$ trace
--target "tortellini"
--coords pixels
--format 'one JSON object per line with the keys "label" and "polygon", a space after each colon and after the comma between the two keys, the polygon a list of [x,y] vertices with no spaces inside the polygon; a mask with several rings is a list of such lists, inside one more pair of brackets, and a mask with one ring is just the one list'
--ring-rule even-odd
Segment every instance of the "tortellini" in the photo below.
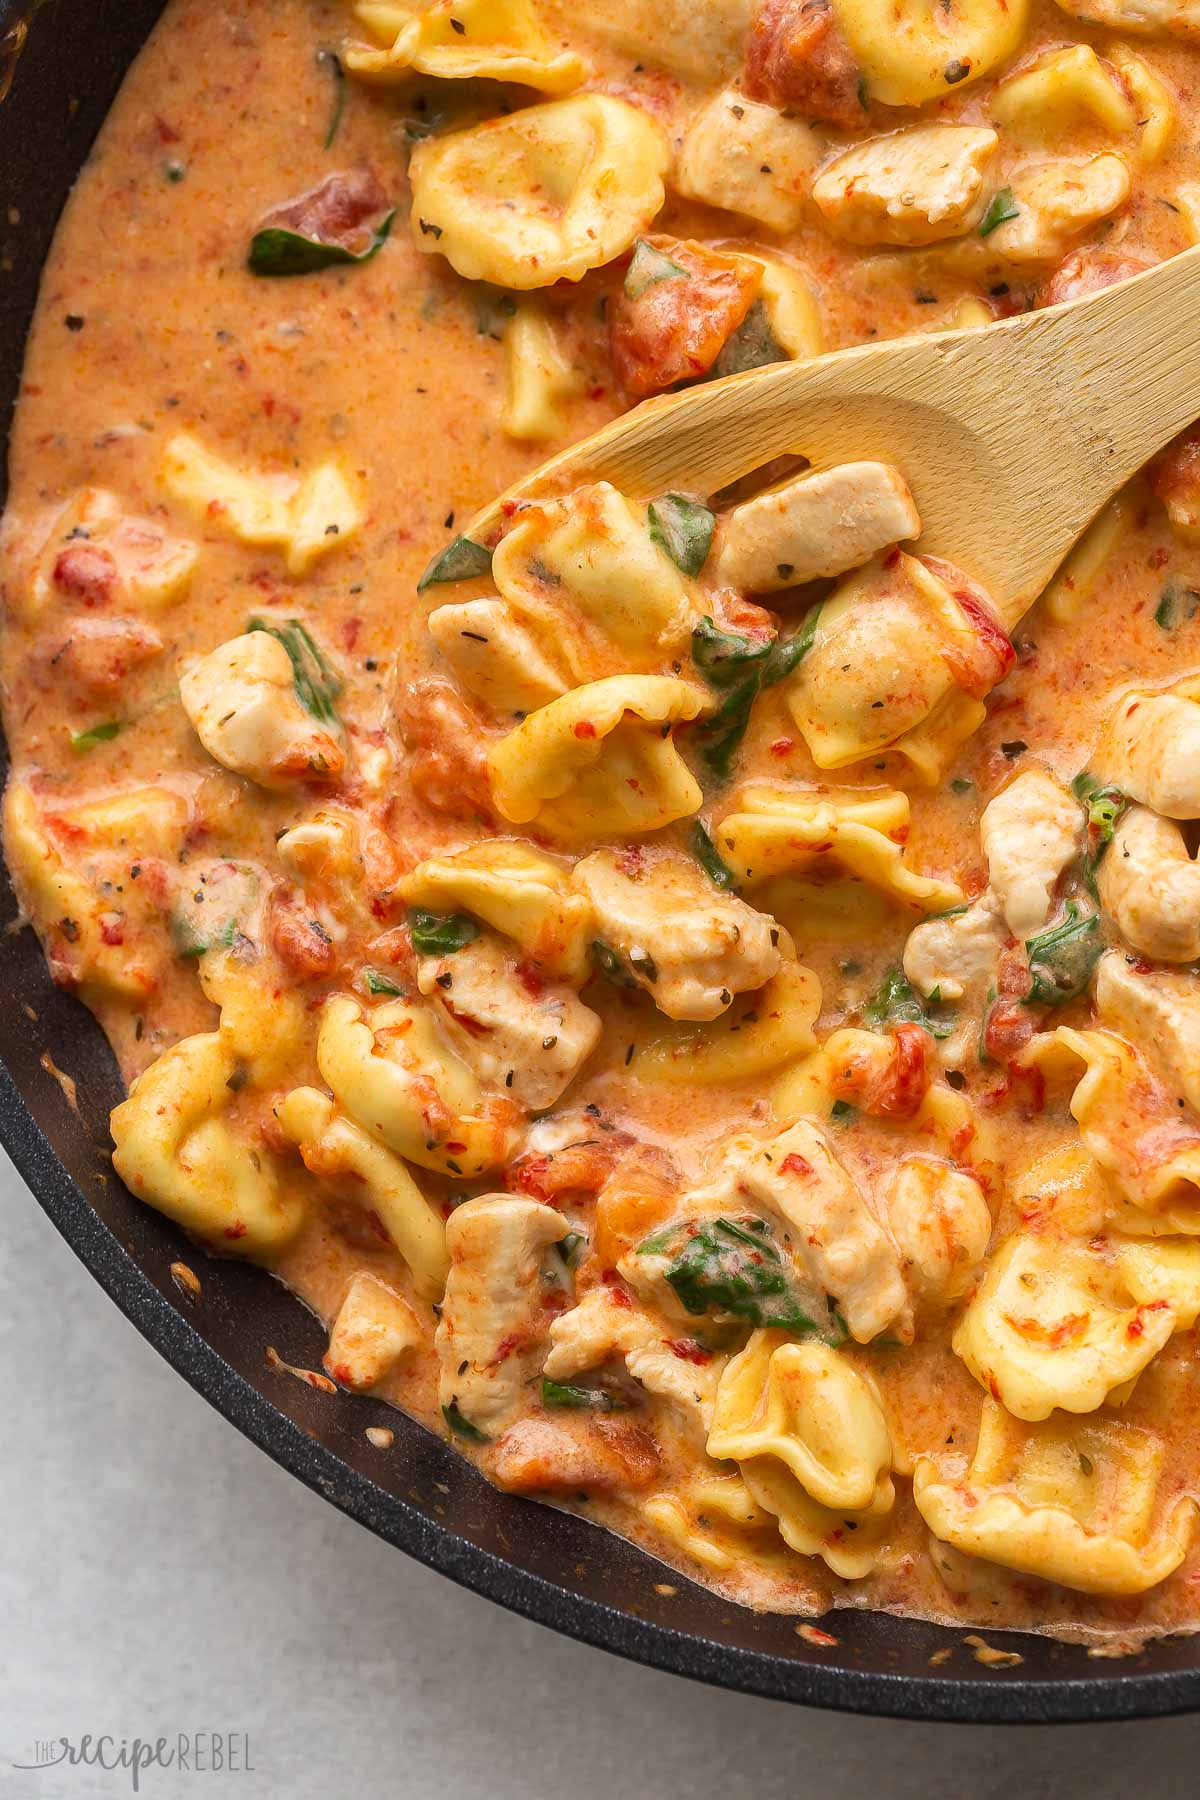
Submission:
{"label": "tortellini", "polygon": [[702,1473],[681,1491],[658,1493],[644,1502],[642,1510],[647,1520],[684,1554],[716,1574],[736,1569],[743,1579],[748,1568],[785,1568],[790,1558],[781,1542],[775,1517],[756,1502],[741,1475],[722,1473]]}
{"label": "tortellini", "polygon": [[783,1541],[803,1555],[821,1555],[835,1574],[861,1576],[875,1566],[885,1522],[894,1504],[891,1439],[881,1406],[865,1380],[838,1353],[821,1344],[791,1342],[780,1332],[758,1330],[722,1373],[707,1448],[711,1457],[736,1461],[745,1484],[759,1505],[777,1517]]}
{"label": "tortellini", "polygon": [[680,194],[746,216],[780,233],[794,230],[803,216],[807,184],[819,153],[819,140],[807,125],[730,88],[712,98],[691,121],[681,147],[674,179]]}
{"label": "tortellini", "polygon": [[914,107],[945,96],[949,90],[984,76],[1017,50],[1028,22],[1028,0],[964,0],[948,11],[935,0],[904,0],[899,8],[888,0],[834,0],[834,15],[863,73],[869,97],[892,107]]}
{"label": "tortellini", "polygon": [[509,437],[524,441],[540,441],[565,435],[563,403],[581,393],[583,382],[580,372],[570,364],[544,311],[533,302],[522,302],[504,332],[507,373],[507,395],[501,417],[502,428]]}
{"label": "tortellini", "polygon": [[706,706],[706,698],[695,686],[670,676],[613,676],[575,689],[528,716],[490,751],[488,762],[493,797],[502,816],[514,824],[536,823],[539,830],[567,840],[616,834],[641,835],[696,813],[702,802],[702,791],[675,748],[670,727],[696,718]]}
{"label": "tortellini", "polygon": [[221,645],[187,669],[180,677],[180,701],[205,749],[223,766],[267,788],[285,788],[306,780],[336,780],[346,768],[346,751],[337,725],[318,718],[300,701],[292,660],[281,641],[269,631],[253,630]]}
{"label": "tortellini", "polygon": [[1191,0],[1056,0],[1063,11],[1090,24],[1106,26],[1115,30],[1147,35],[1175,35],[1191,41],[1200,36],[1200,19]]}
{"label": "tortellini", "polygon": [[317,560],[351,539],[361,527],[361,511],[347,478],[335,461],[323,463],[302,479],[283,474],[247,473],[212,452],[192,436],[182,432],[171,439],[165,449],[159,473],[160,482],[170,495],[184,504],[205,524],[222,526],[247,545],[276,547],[284,553],[289,574],[303,576]]}
{"label": "tortellini", "polygon": [[89,607],[117,602],[133,610],[156,612],[181,597],[188,589],[198,556],[196,544],[168,535],[155,520],[125,513],[117,497],[108,490],[91,487],[79,491],[55,517],[46,540],[38,548],[33,569],[26,581],[14,583],[10,589],[16,608],[28,621],[37,622],[54,603],[73,602]]}
{"label": "tortellini", "polygon": [[921,529],[919,514],[903,476],[891,464],[859,461],[804,475],[736,506],[723,521],[715,565],[718,580],[755,593],[768,593],[846,571],[865,563],[892,543],[917,537]]}
{"label": "tortellini", "polygon": [[1109,850],[1101,863],[1097,881],[1102,908],[1131,948],[1147,957],[1172,962],[1193,962],[1200,958],[1200,863],[1191,855],[1181,825],[1135,804],[1117,822]]}
{"label": "tortellini", "polygon": [[357,1391],[368,1391],[386,1378],[403,1356],[419,1344],[422,1336],[413,1313],[402,1297],[376,1277],[362,1271],[352,1278],[331,1328],[328,1347],[323,1360],[330,1375],[342,1385]]}
{"label": "tortellini", "polygon": [[1096,969],[1095,1002],[1100,1021],[1142,1048],[1147,1060],[1164,1078],[1172,1094],[1185,1100],[1194,1113],[1200,1113],[1200,986],[1194,974],[1162,970],[1147,971],[1134,966],[1116,950],[1102,956]]}
{"label": "tortellini", "polygon": [[378,1007],[368,1016],[349,996],[333,996],[324,1008],[316,1044],[319,1071],[343,1109],[365,1130],[407,1160],[445,1174],[474,1176],[506,1164],[515,1149],[518,1110],[510,1100],[485,1095],[475,1076],[451,1046],[435,1016],[422,1005],[397,1000]]}
{"label": "tortellini", "polygon": [[852,243],[920,246],[965,234],[977,225],[987,204],[983,176],[999,142],[995,131],[980,127],[931,124],[915,126],[855,145],[824,166],[813,187],[814,200],[834,233]]}
{"label": "tortellini", "polygon": [[542,1275],[542,1259],[547,1250],[565,1236],[569,1226],[562,1214],[534,1200],[506,1194],[478,1196],[455,1209],[445,1233],[451,1261],[435,1343],[441,1370],[438,1398],[451,1428],[491,1438],[521,1414],[530,1361],[544,1338],[551,1316],[545,1304],[554,1292]]}
{"label": "tortellini", "polygon": [[130,789],[112,798],[45,812],[27,783],[11,779],[4,796],[4,850],[22,903],[40,933],[55,982],[77,990],[90,1005],[114,1001],[128,1006],[144,1003],[157,984],[160,960],[143,929],[158,914],[158,900],[148,878],[143,886],[130,872],[140,858],[177,850],[187,818],[183,798],[164,787]]}
{"label": "tortellini", "polygon": [[717,1086],[746,1081],[774,1073],[816,1048],[814,1025],[822,1004],[818,977],[797,963],[784,961],[775,976],[749,998],[747,1004],[732,1006],[713,1027],[681,1024],[665,1028],[636,1047],[639,1080],[679,1085]]}
{"label": "tortellini", "polygon": [[410,163],[415,240],[421,251],[443,254],[461,276],[519,290],[542,288],[560,280],[576,281],[628,248],[662,208],[668,151],[664,131],[648,113],[609,95],[591,93],[528,108],[418,145]]}
{"label": "tortellini", "polygon": [[641,857],[600,849],[576,865],[572,879],[591,904],[596,934],[618,958],[622,975],[644,989],[667,1016],[679,1020],[714,1020],[728,1007],[735,993],[761,988],[780,968],[779,929],[772,919],[714,887],[694,860],[670,851],[650,852]]}
{"label": "tortellini", "polygon": [[1089,45],[1078,44],[1044,53],[1033,64],[999,84],[991,100],[992,115],[1006,131],[1037,142],[1054,142],[1091,123],[1102,127],[1114,136],[1130,135],[1136,128],[1138,115],[1124,87]]}
{"label": "tortellini", "polygon": [[435,1207],[426,1200],[402,1161],[340,1111],[331,1099],[314,1088],[293,1089],[276,1107],[276,1116],[283,1133],[297,1145],[309,1172],[322,1181],[345,1184],[352,1193],[365,1199],[411,1270],[416,1293],[432,1300],[440,1299],[448,1266],[444,1222]]}
{"label": "tortellini", "polygon": [[935,1536],[964,1553],[1087,1593],[1120,1595],[1141,1593],[1164,1579],[1183,1561],[1194,1535],[1197,1503],[1183,1495],[1157,1506],[1164,1447],[1156,1434],[1114,1418],[1055,1418],[1031,1427],[1012,1420],[997,1403],[985,1399],[975,1457],[966,1473],[943,1474],[931,1457],[919,1460],[912,1483],[915,1503]]}
{"label": "tortellini", "polygon": [[1119,1397],[1165,1344],[1176,1326],[1172,1308],[1160,1299],[1143,1306],[1130,1299],[1113,1256],[1090,1241],[1063,1239],[1052,1233],[1017,1233],[993,1255],[985,1278],[954,1333],[953,1348],[978,1380],[1016,1418],[1034,1422],[1047,1419],[1055,1408],[1085,1414]]}
{"label": "tortellini", "polygon": [[1083,1062],[1086,1070],[1071,1096],[1070,1106],[1088,1150],[1114,1178],[1128,1201],[1177,1231],[1200,1234],[1200,1126],[1180,1114],[1167,1090],[1157,1081],[1141,1055],[1120,1037],[1103,1030],[1078,1031],[1061,1026],[1055,1034],[1056,1043]]}
{"label": "tortellini", "polygon": [[[574,50],[559,48],[543,27],[530,0],[435,0],[434,4],[412,16],[402,12],[398,30],[381,29],[383,48],[349,45],[345,52],[345,65],[356,75],[387,82],[403,79],[410,70],[441,79],[488,79],[518,83],[555,95],[578,86],[587,73],[583,59]],[[372,26],[374,9],[369,6],[358,10],[365,24]]]}
{"label": "tortellini", "polygon": [[980,823],[980,843],[988,863],[990,888],[1013,935],[1023,939],[1038,931],[1048,918],[1057,881],[1079,852],[1082,835],[1082,818],[1079,805],[1069,790],[1046,770],[1028,767],[986,805]]}
{"label": "tortellini", "polygon": [[556,1102],[590,1056],[601,1036],[601,1023],[569,987],[518,968],[502,939],[487,931],[451,954],[419,957],[417,972],[418,986],[440,1018],[443,1031],[459,1057],[486,1087],[505,1092],[530,1111],[543,1111]]}
{"label": "tortellini", "polygon": [[964,897],[955,883],[915,874],[904,862],[903,840],[907,837],[909,799],[898,790],[796,789],[766,784],[748,784],[738,794],[734,810],[722,819],[714,834],[724,860],[743,886],[755,887],[781,876],[823,874],[831,864],[879,889],[898,905],[917,912],[935,912],[959,905]]}
{"label": "tortellini", "polygon": [[146,1069],[111,1116],[114,1168],[131,1192],[223,1253],[265,1258],[282,1250],[301,1228],[306,1210],[302,1197],[288,1189],[272,1156],[242,1139],[225,1116],[231,1101],[230,1080],[235,1078],[239,1060],[219,1032],[183,1038]]}
{"label": "tortellini", "polygon": [[571,872],[561,863],[524,843],[496,838],[426,859],[399,881],[399,892],[411,907],[438,913],[467,912],[506,935],[530,958],[571,981],[582,981],[587,971],[593,914],[587,897],[572,884]]}
{"label": "tortellini", "polygon": [[525,507],[492,556],[492,571],[500,596],[448,604],[430,615],[429,631],[463,683],[496,711],[532,712],[570,689],[624,670],[638,673],[662,670],[680,658],[698,611],[697,601],[682,573],[648,534],[646,515],[605,482],[579,488],[568,498]]}
{"label": "tortellini", "polygon": [[978,661],[978,641],[965,615],[947,586],[916,558],[894,550],[842,581],[821,607],[811,648],[787,685],[788,704],[816,764],[823,769],[841,768],[892,748],[914,759],[906,744],[944,708],[954,708],[953,742],[963,742],[980,724],[986,711],[978,695],[965,690]]}

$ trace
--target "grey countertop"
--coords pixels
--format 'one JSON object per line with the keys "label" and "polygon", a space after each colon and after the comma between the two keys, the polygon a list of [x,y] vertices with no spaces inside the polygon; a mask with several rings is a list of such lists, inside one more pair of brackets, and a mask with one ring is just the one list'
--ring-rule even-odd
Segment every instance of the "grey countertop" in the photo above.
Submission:
{"label": "grey countertop", "polygon": [[372,1537],[310,1493],[239,1436],[165,1365],[96,1287],[6,1163],[1,1168],[0,1329],[7,1421],[0,1471],[0,1796],[14,1800],[87,1800],[132,1792],[129,1771],[59,1763],[27,1771],[42,1740],[216,1733],[248,1738],[250,1769],[231,1773],[145,1769],[141,1795],[345,1800],[396,1795],[443,1800],[651,1800],[720,1793],[752,1800],[1014,1796],[1014,1800],[1197,1795],[1200,1725],[1188,1719],[1104,1727],[956,1728],[849,1719],[703,1688],[564,1640],[455,1587]]}

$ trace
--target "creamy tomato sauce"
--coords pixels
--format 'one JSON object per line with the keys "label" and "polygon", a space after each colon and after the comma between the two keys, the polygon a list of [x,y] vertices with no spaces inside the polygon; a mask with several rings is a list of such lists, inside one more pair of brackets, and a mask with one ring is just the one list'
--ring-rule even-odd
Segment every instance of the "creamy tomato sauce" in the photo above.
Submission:
{"label": "creamy tomato sauce", "polygon": [[603,486],[510,513],[494,543],[460,538],[477,507],[644,396],[777,359],[914,331],[974,326],[1118,281],[1196,241],[1195,56],[1188,19],[1112,5],[900,9],[709,0],[700,7],[349,7],[326,0],[171,0],[79,180],[47,267],[13,431],[1,554],[7,858],[54,975],[98,1014],[133,1093],[113,1117],[118,1173],[214,1254],[247,1254],[274,1270],[330,1324],[329,1377],[405,1408],[505,1486],[582,1512],[744,1604],[809,1614],[855,1604],[956,1621],[1125,1638],[1196,1627],[1195,1321],[1200,1310],[1200,884],[1192,858],[1200,809],[1200,448],[1185,436],[1111,505],[1028,616],[1007,620],[964,570],[925,561],[904,469],[771,470],[774,496],[623,496]]}

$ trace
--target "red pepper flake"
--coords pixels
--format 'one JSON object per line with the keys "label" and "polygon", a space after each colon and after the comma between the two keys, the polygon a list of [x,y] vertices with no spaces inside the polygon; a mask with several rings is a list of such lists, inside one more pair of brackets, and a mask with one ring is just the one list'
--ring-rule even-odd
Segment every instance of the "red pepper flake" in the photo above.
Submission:
{"label": "red pepper flake", "polygon": [[781,1165],[781,1171],[788,1173],[792,1173],[802,1176],[810,1176],[813,1172],[813,1165],[801,1155],[793,1152],[788,1154],[784,1159]]}
{"label": "red pepper flake", "polygon": [[770,753],[779,757],[787,756],[795,747],[795,740],[787,737],[782,737],[773,741],[770,746]]}
{"label": "red pepper flake", "polygon": [[576,723],[573,729],[575,736],[580,739],[588,740],[597,738],[597,732],[594,723],[589,720],[581,720]]}
{"label": "red pepper flake", "polygon": [[667,1341],[668,1347],[674,1355],[686,1361],[702,1366],[712,1361],[712,1353],[691,1336]]}

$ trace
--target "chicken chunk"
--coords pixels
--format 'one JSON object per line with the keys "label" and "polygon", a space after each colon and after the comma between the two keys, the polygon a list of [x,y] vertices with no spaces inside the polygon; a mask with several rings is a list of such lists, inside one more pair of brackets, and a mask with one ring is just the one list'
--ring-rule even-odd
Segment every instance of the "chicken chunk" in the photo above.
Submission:
{"label": "chicken chunk", "polygon": [[961,1000],[966,993],[980,991],[991,981],[999,954],[1008,935],[992,895],[988,894],[965,910],[917,924],[907,939],[903,955],[904,973],[911,984],[927,998],[936,992],[941,1000],[951,1002]]}
{"label": "chicken chunk", "polygon": [[459,950],[448,955],[420,957],[417,967],[418,988],[436,1005],[454,1048],[483,1085],[505,1093],[533,1112],[553,1106],[590,1055],[601,1035],[601,1022],[567,985],[548,982],[537,976],[522,978],[517,960],[500,936],[486,931]]}
{"label": "chicken chunk", "polygon": [[463,1203],[449,1218],[446,1235],[451,1261],[435,1343],[440,1365],[439,1401],[443,1409],[487,1437],[501,1431],[523,1411],[525,1386],[540,1356],[550,1316],[544,1301],[561,1290],[546,1281],[541,1265],[544,1252],[568,1233],[567,1219],[553,1209],[526,1198],[492,1194]]}
{"label": "chicken chunk", "polygon": [[499,1486],[518,1493],[555,1493],[576,1496],[604,1492],[620,1494],[649,1485],[659,1473],[661,1458],[657,1443],[647,1430],[631,1420],[574,1416],[554,1418],[536,1417],[523,1419],[509,1430],[500,1443],[493,1473]]}
{"label": "chicken chunk", "polygon": [[357,1391],[367,1391],[385,1378],[405,1354],[420,1342],[420,1330],[410,1307],[395,1291],[371,1274],[360,1272],[353,1277],[333,1324],[324,1361],[327,1372],[342,1385]]}
{"label": "chicken chunk", "polygon": [[993,1221],[981,1188],[973,1177],[931,1157],[911,1156],[897,1166],[887,1186],[884,1203],[890,1231],[900,1253],[903,1277],[915,1300],[944,1307],[963,1297],[971,1288],[987,1250]]}
{"label": "chicken chunk", "polygon": [[494,596],[435,608],[428,621],[428,631],[462,685],[497,713],[532,712],[565,692],[569,684],[540,647],[532,631],[503,599]]}
{"label": "chicken chunk", "polygon": [[834,1156],[820,1128],[804,1118],[748,1158],[741,1179],[742,1190],[777,1214],[790,1231],[792,1254],[804,1273],[836,1300],[854,1339],[864,1344],[891,1327],[900,1338],[911,1337],[911,1314],[897,1252],[847,1171]]}
{"label": "chicken chunk", "polygon": [[986,249],[1015,264],[1056,264],[1088,232],[1127,203],[1132,186],[1126,161],[1113,153],[1104,153],[1085,161],[1050,161],[1025,168],[1013,176],[1011,188],[1014,215],[996,227],[986,238]]}
{"label": "chicken chunk", "polygon": [[1190,40],[1200,39],[1200,7],[1195,0],[1058,0],[1061,9],[1072,17],[1122,33],[1145,35],[1170,35]]}
{"label": "chicken chunk", "polygon": [[716,563],[717,580],[732,587],[756,593],[766,593],[841,573],[864,564],[889,545],[919,536],[921,523],[913,498],[899,471],[888,464],[867,461],[840,465],[796,480],[735,507],[723,522]]}
{"label": "chicken chunk", "polygon": [[292,662],[283,645],[268,631],[251,631],[222,645],[188,669],[179,679],[182,705],[206,750],[223,766],[268,788],[285,788],[303,780],[339,778],[346,767],[346,753],[340,736],[305,709],[297,693]]}
{"label": "chicken chunk", "polygon": [[745,215],[778,232],[794,231],[803,216],[806,186],[819,154],[819,141],[807,125],[729,88],[709,101],[692,120],[684,137],[674,183],[683,196]]}
{"label": "chicken chunk", "polygon": [[991,128],[931,124],[914,126],[855,145],[824,167],[813,186],[813,197],[831,230],[838,236],[860,245],[888,244],[915,247],[966,234],[980,221],[985,205],[984,172],[1000,140]]}
{"label": "chicken chunk", "polygon": [[1132,798],[1170,819],[1186,821],[1200,818],[1200,703],[1181,692],[1131,695],[1122,700],[1112,717],[1093,764],[1097,772]]}
{"label": "chicken chunk", "polygon": [[1200,958],[1200,864],[1190,853],[1179,824],[1140,806],[1133,806],[1117,824],[1110,847],[1099,867],[1098,886],[1102,907],[1130,947],[1148,957],[1173,962],[1189,962]]}
{"label": "chicken chunk", "polygon": [[730,1004],[734,994],[757,989],[777,972],[780,965],[779,930],[774,921],[734,896],[716,889],[692,859],[673,851],[626,853],[598,850],[577,865],[572,878],[593,905],[598,936],[619,961],[621,971],[654,997],[657,1007],[672,1019],[712,1021]]}
{"label": "chicken chunk", "polygon": [[1200,983],[1193,974],[1173,971],[1141,971],[1117,951],[1109,951],[1100,960],[1096,973],[1095,1002],[1101,1021],[1138,1046],[1163,1075],[1174,1094],[1182,1096],[1195,1111],[1200,1112]]}
{"label": "chicken chunk", "polygon": [[1027,768],[987,804],[980,823],[981,844],[989,867],[990,885],[1010,931],[1019,938],[1028,938],[1047,921],[1057,881],[1081,848],[1082,817],[1079,806],[1068,789],[1045,769]]}
{"label": "chicken chunk", "polygon": [[652,1321],[643,1313],[627,1304],[628,1295],[604,1284],[588,1290],[573,1308],[558,1315],[549,1326],[551,1347],[543,1366],[543,1373],[554,1381],[569,1381],[572,1377],[647,1346],[655,1341],[657,1333]]}
{"label": "chicken chunk", "polygon": [[84,704],[117,695],[130,677],[160,654],[165,646],[161,635],[150,625],[131,617],[77,617],[66,632],[60,626],[39,643],[31,660],[36,684],[45,691],[51,689],[62,698]]}

